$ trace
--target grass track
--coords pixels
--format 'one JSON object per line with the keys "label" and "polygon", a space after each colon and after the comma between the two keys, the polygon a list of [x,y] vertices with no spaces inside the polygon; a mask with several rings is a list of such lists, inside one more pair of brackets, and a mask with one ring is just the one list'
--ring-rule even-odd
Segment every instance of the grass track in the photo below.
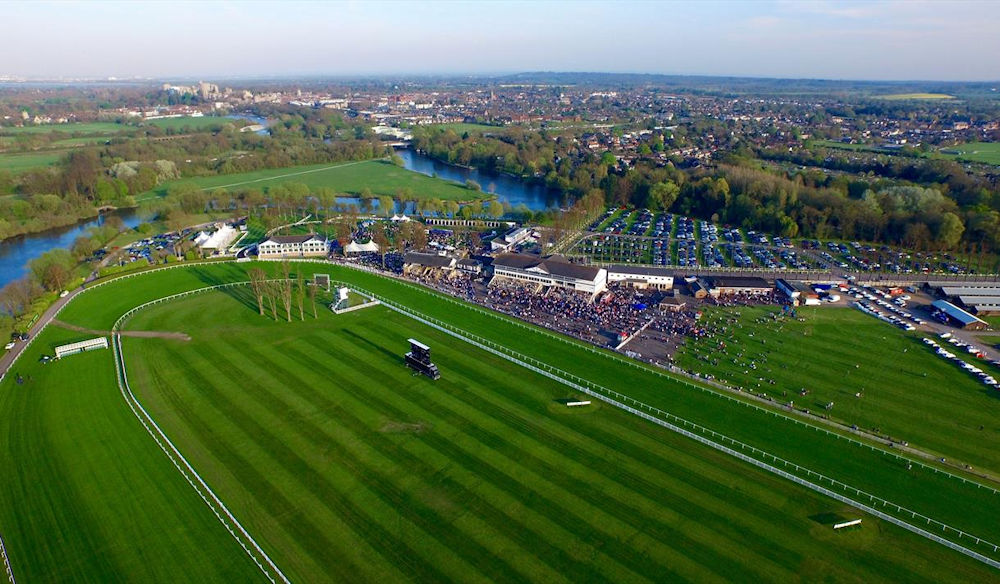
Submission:
{"label": "grass track", "polygon": [[[973,489],[969,489],[952,479],[930,473],[909,475],[908,481],[884,480],[885,464],[878,455],[862,448],[850,447],[839,441],[829,440],[814,431],[801,431],[794,425],[727,405],[721,408],[718,403],[729,404],[717,398],[705,399],[688,395],[691,391],[654,377],[650,377],[633,368],[623,367],[567,344],[550,341],[549,337],[507,324],[502,320],[485,316],[445,301],[430,293],[400,287],[388,281],[326,265],[302,266],[357,281],[365,287],[384,294],[393,295],[424,312],[451,319],[458,319],[468,330],[510,341],[520,350],[537,351],[544,347],[548,356],[562,367],[591,375],[618,389],[627,391],[655,404],[668,407],[668,401],[684,395],[693,401],[686,416],[724,430],[728,433],[746,434],[757,439],[765,448],[790,449],[796,462],[804,463],[813,450],[826,455],[813,458],[821,463],[816,470],[834,469],[838,477],[853,483],[857,477],[878,486],[876,493],[893,499],[895,494],[906,492],[919,504],[918,509],[937,517],[940,509],[950,507],[947,512],[962,520],[964,527],[974,531],[979,528],[970,524],[995,517],[996,501]],[[822,500],[796,489],[786,490],[791,486],[773,477],[765,476],[762,485],[752,488],[747,486],[745,474],[758,475],[757,471],[741,466],[735,473],[726,466],[731,460],[652,426],[640,424],[627,433],[614,430],[604,423],[590,427],[584,434],[591,437],[629,435],[630,440],[642,445],[644,440],[679,454],[676,459],[657,453],[653,447],[632,450],[631,458],[639,462],[656,461],[663,473],[688,481],[693,476],[719,476],[717,487],[711,488],[699,482],[695,493],[677,490],[666,501],[692,501],[703,492],[720,492],[719,498],[702,499],[701,507],[717,512],[723,508],[718,502],[727,495],[734,506],[750,509],[755,506],[745,502],[766,502],[768,511],[772,508],[786,510],[794,506],[788,499]],[[818,527],[812,520],[801,520],[807,528],[793,538],[776,536],[783,545],[807,546],[801,555],[801,573],[830,573],[831,580],[852,580],[852,573],[843,573],[843,566],[850,565],[856,555],[864,555],[871,572],[885,579],[901,574],[901,562],[908,573],[902,577],[912,581],[925,581],[931,579],[985,581],[997,576],[983,567],[938,546],[932,546],[915,536],[880,526],[879,533],[898,533],[899,540],[888,541],[880,538],[877,544],[858,542],[862,550],[844,551],[852,560],[812,554],[808,546],[813,538],[828,547],[832,544],[843,543],[843,539],[830,534],[827,527]],[[96,328],[108,328],[118,315],[133,306],[169,293],[236,279],[245,279],[244,265],[223,264],[204,267],[168,270],[115,282],[97,292],[91,291],[74,300],[59,317],[63,320]],[[50,557],[66,556],[65,542],[45,536],[53,531],[53,525],[45,520],[49,505],[70,504],[54,494],[59,482],[69,480],[87,485],[91,478],[69,478],[57,468],[46,468],[30,475],[31,493],[12,491],[6,488],[0,490],[0,526],[17,572],[20,554],[25,554],[24,547],[30,547],[32,551],[47,549]],[[38,354],[59,340],[58,334],[67,332],[50,329],[43,333],[18,365],[22,371],[33,373],[37,379],[44,368],[33,364]],[[0,420],[20,419],[25,408],[39,409],[40,404],[34,400],[10,404],[8,395],[15,386],[8,378],[0,386]],[[55,412],[31,431],[64,432],[67,426],[77,423],[76,414],[84,410],[67,408]],[[672,525],[697,541],[696,527],[705,525],[700,519],[692,514],[663,518],[660,523]],[[96,393],[106,391],[106,387],[79,382],[88,377],[74,375],[61,380],[86,400]],[[73,448],[84,451],[105,449],[99,433],[73,434]],[[19,443],[0,450],[0,463],[8,467],[16,460],[30,459],[25,445]],[[216,545],[231,544],[228,534],[220,533],[224,542],[215,541],[210,532],[199,532],[201,537],[195,552],[197,557],[214,549]],[[789,521],[787,512],[780,522],[773,522],[765,529],[758,524],[755,528],[747,529],[748,522],[726,524],[736,526],[734,533],[756,534],[760,530],[785,530]],[[24,533],[12,527],[24,522],[10,515],[13,509],[21,511],[27,508],[37,517],[39,525]],[[250,468],[269,469],[276,466],[273,461],[249,458],[245,451],[233,448],[236,458]],[[156,467],[158,458],[170,473],[175,472],[153,445],[147,445],[145,463]],[[99,576],[92,576],[88,566],[76,566],[65,569],[76,579],[103,581]],[[142,496],[150,499],[149,514],[155,516],[156,510],[171,491],[167,489],[160,494],[145,492]],[[32,567],[32,575],[42,581],[53,578],[47,570],[52,568],[53,563]],[[602,476],[615,476],[619,458],[611,453],[613,463],[600,467]],[[761,543],[772,555],[759,557],[783,557],[791,552],[783,548]],[[523,508],[502,505],[503,510],[518,518],[529,516]],[[403,534],[420,533],[401,523],[383,527],[392,533],[391,527]],[[742,549],[755,537],[748,535],[737,545],[717,543],[718,546]],[[84,533],[100,528],[85,522],[78,522],[74,527]],[[117,493],[114,481],[101,481],[105,494]],[[414,442],[419,440],[407,434],[391,434],[393,440]],[[263,510],[252,509],[248,514],[263,522],[267,515]],[[225,340],[229,334],[238,332],[238,328],[226,327],[218,336]],[[136,424],[136,440],[148,442],[148,437]],[[498,370],[500,380],[519,379],[515,375]],[[576,556],[591,549],[577,545],[570,548]],[[701,461],[700,470],[691,470],[685,457],[690,457],[694,464]],[[101,406],[112,409],[125,407],[118,400]],[[739,561],[745,564],[752,557],[738,550]],[[300,413],[306,420],[321,415],[314,411]],[[220,492],[227,504],[235,508],[237,501]],[[304,561],[292,571],[309,569],[310,562]],[[693,579],[709,579],[703,571],[695,573],[696,568],[684,568],[703,577]],[[100,352],[73,358],[101,358]],[[844,465],[843,456],[858,459],[852,464]],[[708,529],[724,533],[724,529],[716,523]],[[150,540],[150,549],[159,549],[160,542]],[[82,550],[95,550],[86,542],[79,545]],[[327,376],[314,383],[319,387],[328,382]],[[254,438],[252,433],[244,433],[242,440],[248,441]],[[78,463],[85,469],[94,468],[82,460]],[[216,435],[221,435],[222,430],[207,426]],[[453,343],[450,339],[441,339],[441,346]],[[355,444],[348,435],[344,440],[347,445]],[[317,453],[322,464],[327,453]],[[877,548],[879,552],[865,553],[869,547]],[[675,554],[681,558],[687,557],[685,550]],[[586,543],[592,545],[600,540],[594,537]],[[111,371],[110,356],[106,356],[107,368]],[[757,558],[759,565],[771,565],[764,560]],[[746,492],[746,501],[735,497]],[[473,477],[470,484],[484,484]],[[351,549],[351,553],[362,554],[364,550]],[[263,544],[270,553],[274,551],[267,543]],[[628,421],[624,425],[636,422],[621,414]],[[69,365],[75,361],[68,360],[59,365]],[[286,500],[293,502],[298,500],[286,495]],[[285,570],[286,564],[279,559],[279,564]],[[322,360],[324,352],[313,358]],[[309,355],[311,350],[302,349],[302,353]],[[166,534],[158,534],[168,540],[172,539]],[[388,421],[380,418],[376,422],[380,424]],[[305,547],[305,543],[297,543],[295,547]],[[638,486],[646,481],[632,481]],[[345,493],[354,493],[353,489],[347,488]],[[675,405],[687,407],[682,401]],[[146,581],[170,578],[150,578]],[[251,532],[258,537],[257,533],[251,526]],[[877,525],[866,520],[866,525]],[[595,463],[588,459],[587,466]],[[112,537],[118,532],[110,530]],[[671,568],[681,571],[671,563]],[[590,414],[577,417],[588,418]],[[466,423],[465,427],[477,425]],[[505,397],[513,392],[504,392]],[[663,493],[661,488],[654,493]],[[301,377],[307,380],[316,378]]]}
{"label": "grass track", "polygon": [[[656,581],[666,577],[676,581],[788,580],[803,576],[798,567],[809,558],[824,562],[841,578],[850,575],[838,555],[845,554],[873,579],[885,570],[912,581],[920,576],[898,572],[901,566],[862,549],[793,537],[788,530],[826,532],[808,517],[831,506],[772,477],[741,467],[731,460],[606,406],[586,415],[565,415],[551,405],[566,392],[549,380],[529,376],[508,363],[455,346],[455,341],[381,308],[321,319],[318,323],[273,323],[257,316],[242,300],[213,293],[147,310],[132,321],[131,327],[165,329],[179,324],[204,333],[189,344],[130,338],[124,342],[134,386],[165,426],[210,474],[223,499],[256,507],[276,489],[298,505],[296,510],[278,509],[278,514],[334,539],[332,548],[358,554],[350,565],[370,580],[401,575],[422,580]],[[260,533],[293,567],[293,580],[313,580],[309,565],[325,571],[344,562],[326,544],[303,550],[299,533],[265,528],[272,523],[255,516],[251,532]],[[431,341],[446,378],[436,383],[408,375],[397,357],[411,334]],[[873,523],[871,538],[892,539],[903,534]],[[424,424],[419,433],[385,431],[386,424]],[[233,451],[257,464],[249,466],[234,460]],[[268,341],[247,345],[247,336]],[[217,459],[210,451],[231,450]],[[272,485],[258,491],[261,479]]]}

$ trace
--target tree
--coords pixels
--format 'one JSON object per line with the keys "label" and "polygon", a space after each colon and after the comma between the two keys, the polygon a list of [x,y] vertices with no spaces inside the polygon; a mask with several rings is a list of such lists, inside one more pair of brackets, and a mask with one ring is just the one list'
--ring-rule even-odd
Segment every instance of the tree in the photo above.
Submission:
{"label": "tree", "polygon": [[264,298],[266,291],[266,274],[260,267],[254,267],[247,272],[250,279],[250,283],[251,289],[258,303],[260,315],[264,316]]}
{"label": "tree", "polygon": [[649,209],[655,212],[669,210],[680,194],[680,187],[672,181],[669,180],[656,183],[650,187],[649,194],[649,199],[647,205]]}
{"label": "tree", "polygon": [[954,249],[958,244],[965,230],[964,225],[959,217],[955,213],[947,212],[942,215],[941,222],[938,228],[938,243],[944,249]]}
{"label": "tree", "polygon": [[309,293],[313,311],[314,318],[318,318],[317,306],[316,302],[316,298],[318,290],[318,285],[314,277],[313,283],[309,286]]}
{"label": "tree", "polygon": [[80,236],[75,239],[71,249],[72,254],[77,260],[81,261],[89,257],[93,254],[97,247],[95,243],[91,238],[84,236]]}
{"label": "tree", "polygon": [[488,205],[488,215],[493,218],[499,218],[504,215],[504,210],[502,204],[496,200],[492,200]]}
{"label": "tree", "polygon": [[380,196],[378,199],[378,207],[379,215],[386,217],[390,217],[394,212],[395,202],[390,196]]}
{"label": "tree", "polygon": [[281,301],[286,311],[287,321],[291,323],[292,295],[292,281],[290,275],[290,262],[286,259],[282,261],[281,268],[282,279],[279,281],[280,286],[279,290],[281,295]]}
{"label": "tree", "polygon": [[474,180],[468,179],[465,183],[466,188],[473,191],[479,192],[483,189],[480,184]]}
{"label": "tree", "polygon": [[372,241],[378,246],[382,264],[382,268],[385,269],[385,255],[388,249],[388,240],[383,222],[375,221],[371,228]]}
{"label": "tree", "polygon": [[304,320],[304,306],[306,291],[306,287],[303,272],[299,270],[296,275],[296,292],[300,314],[300,320]]}

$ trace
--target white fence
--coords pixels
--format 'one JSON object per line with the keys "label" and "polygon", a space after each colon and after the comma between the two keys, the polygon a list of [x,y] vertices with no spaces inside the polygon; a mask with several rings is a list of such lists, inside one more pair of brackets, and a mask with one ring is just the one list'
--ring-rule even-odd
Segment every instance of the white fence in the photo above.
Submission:
{"label": "white fence", "polygon": [[[435,319],[349,284],[345,284],[378,300],[389,308],[487,351],[727,454],[899,526],[996,568],[1000,568],[1000,562],[928,530],[939,531],[982,549],[997,552],[1000,546],[801,466],[608,389]],[[273,583],[275,577],[287,583],[287,579],[243,528],[159,428],[132,393],[128,385],[119,335],[115,334],[114,341],[120,389],[133,412],[158,444],[248,554]],[[898,459],[912,463],[997,493],[995,489],[871,445],[705,387],[562,337],[539,327],[503,317],[473,305],[445,296],[444,300],[547,336],[685,385],[785,419]],[[125,313],[115,324],[116,331],[127,318],[143,308],[165,301],[209,290],[248,284],[248,282],[234,282],[184,292],[148,302]],[[343,264],[348,267],[388,278],[384,273],[368,267]],[[430,294],[426,289],[393,277],[400,284]],[[909,522],[887,512],[893,511],[900,516],[910,515]],[[328,262],[308,259],[295,261],[317,263]],[[187,267],[193,264],[179,264],[163,268]],[[135,277],[151,272],[147,271],[122,277]],[[926,524],[926,529],[913,523]]]}
{"label": "white fence", "polygon": [[2,559],[7,578],[10,584],[16,584],[15,579],[6,551],[2,538],[0,536],[0,556]]}
{"label": "white fence", "polygon": [[287,578],[228,509],[165,434],[139,402],[129,386],[119,331],[123,323],[137,312],[152,305],[206,291],[241,285],[246,285],[250,282],[234,282],[175,294],[145,303],[130,310],[121,316],[112,327],[117,378],[120,391],[133,413],[161,449],[252,560],[269,580],[275,584],[279,580],[285,584],[290,584]]}

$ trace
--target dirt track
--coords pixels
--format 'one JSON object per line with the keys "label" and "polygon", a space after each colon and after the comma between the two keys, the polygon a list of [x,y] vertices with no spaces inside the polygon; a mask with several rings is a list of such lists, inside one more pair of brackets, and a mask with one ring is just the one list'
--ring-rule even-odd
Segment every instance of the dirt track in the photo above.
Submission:
{"label": "dirt track", "polygon": [[[176,332],[148,331],[120,331],[120,336],[144,338],[162,338],[186,341],[191,340],[190,336],[184,333]],[[113,334],[109,331],[102,331],[81,327],[53,319],[50,324],[70,330],[103,336],[107,336]]]}

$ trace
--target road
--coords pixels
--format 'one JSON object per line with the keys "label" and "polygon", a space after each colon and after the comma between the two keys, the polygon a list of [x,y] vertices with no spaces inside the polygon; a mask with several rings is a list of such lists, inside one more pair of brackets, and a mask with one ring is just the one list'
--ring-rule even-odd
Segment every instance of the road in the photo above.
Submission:
{"label": "road", "polygon": [[69,292],[65,297],[59,298],[52,304],[32,326],[28,332],[29,340],[25,342],[18,342],[14,348],[4,354],[0,359],[0,381],[4,378],[12,365],[34,340],[41,331],[53,320],[60,310],[78,294],[84,290],[83,286]]}

